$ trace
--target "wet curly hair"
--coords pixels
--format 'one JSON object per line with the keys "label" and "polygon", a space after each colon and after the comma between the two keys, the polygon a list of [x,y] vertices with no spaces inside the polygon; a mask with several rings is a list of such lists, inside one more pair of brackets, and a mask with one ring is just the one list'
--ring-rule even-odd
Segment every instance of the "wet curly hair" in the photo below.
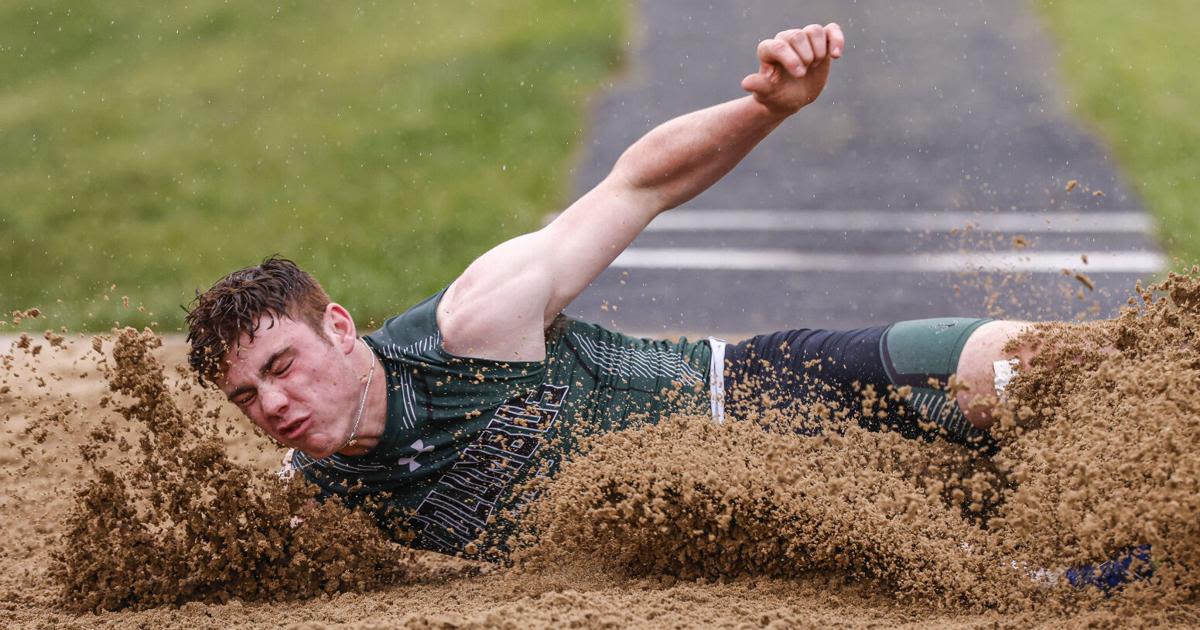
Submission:
{"label": "wet curly hair", "polygon": [[223,369],[222,359],[245,333],[252,341],[264,314],[270,316],[272,326],[275,318],[284,317],[305,323],[320,335],[326,306],[332,301],[316,279],[288,259],[273,254],[258,265],[241,269],[228,274],[202,293],[198,290],[190,308],[185,307],[188,330],[189,363],[201,383],[207,385],[215,384]]}

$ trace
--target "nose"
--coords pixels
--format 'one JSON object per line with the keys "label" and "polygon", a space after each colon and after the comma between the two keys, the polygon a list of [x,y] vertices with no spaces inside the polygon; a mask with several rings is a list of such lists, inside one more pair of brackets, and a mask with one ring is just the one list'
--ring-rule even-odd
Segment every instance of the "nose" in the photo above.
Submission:
{"label": "nose", "polygon": [[263,413],[270,419],[277,420],[283,417],[288,407],[288,398],[281,390],[274,388],[270,388],[260,391],[260,396]]}

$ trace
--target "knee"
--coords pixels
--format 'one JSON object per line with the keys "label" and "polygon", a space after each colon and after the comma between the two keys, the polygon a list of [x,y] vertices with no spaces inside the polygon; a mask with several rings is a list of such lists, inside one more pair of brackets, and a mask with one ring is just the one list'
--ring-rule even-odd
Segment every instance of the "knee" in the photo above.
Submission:
{"label": "knee", "polygon": [[983,325],[973,332],[963,347],[956,373],[957,380],[965,387],[957,393],[956,400],[968,421],[977,428],[987,429],[994,420],[991,410],[999,400],[995,388],[995,362],[1017,359],[1022,364],[1027,364],[1036,353],[1032,347],[1024,346],[1010,347],[1013,341],[1033,327],[1031,322],[996,320]]}

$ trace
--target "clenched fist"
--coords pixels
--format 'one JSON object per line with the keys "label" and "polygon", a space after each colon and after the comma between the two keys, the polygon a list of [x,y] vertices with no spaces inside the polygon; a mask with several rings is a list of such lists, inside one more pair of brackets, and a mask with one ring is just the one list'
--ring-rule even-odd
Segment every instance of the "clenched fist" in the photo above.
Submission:
{"label": "clenched fist", "polygon": [[759,71],[746,77],[741,84],[743,89],[752,93],[756,100],[773,112],[787,115],[793,113],[816,99],[825,85],[833,59],[840,58],[844,49],[845,39],[840,26],[834,22],[824,26],[813,24],[800,29],[782,31],[773,38],[760,42],[757,51],[760,67]]}

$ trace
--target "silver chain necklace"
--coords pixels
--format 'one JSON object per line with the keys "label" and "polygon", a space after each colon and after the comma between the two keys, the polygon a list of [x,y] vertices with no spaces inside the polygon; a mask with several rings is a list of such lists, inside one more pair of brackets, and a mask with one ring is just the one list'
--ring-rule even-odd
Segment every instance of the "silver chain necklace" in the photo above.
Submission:
{"label": "silver chain necklace", "polygon": [[366,347],[371,358],[371,363],[366,382],[352,429],[348,439],[338,450],[355,445],[357,440],[357,434],[363,414],[367,397],[372,380],[376,362],[375,357],[369,346],[363,341],[364,346]]}

